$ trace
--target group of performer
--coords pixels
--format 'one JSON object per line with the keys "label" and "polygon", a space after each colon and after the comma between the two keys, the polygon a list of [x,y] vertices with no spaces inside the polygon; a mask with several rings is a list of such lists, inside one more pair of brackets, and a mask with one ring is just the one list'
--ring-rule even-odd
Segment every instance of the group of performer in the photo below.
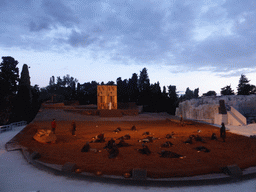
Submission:
{"label": "group of performer", "polygon": [[[118,137],[119,143],[115,143],[115,140],[112,138],[109,140],[104,148],[105,149],[109,152],[109,158],[116,158],[119,153],[119,149],[117,148],[123,147],[132,146],[124,141],[124,140],[128,140],[131,138],[129,134],[126,134],[126,135],[119,138]],[[148,155],[152,153],[151,152],[149,148],[144,144],[148,142],[153,142],[153,139],[158,139],[153,137],[152,138],[149,136],[145,139],[139,140],[139,142],[143,142],[142,147],[141,149],[137,149],[139,153]],[[190,135],[189,137],[184,143],[188,144],[192,144],[192,140],[204,142],[203,138],[198,135]],[[104,143],[105,141],[104,133],[102,133],[98,135],[94,137],[93,136],[91,143]],[[92,151],[97,152],[101,152],[101,150],[94,149],[90,147],[89,142],[87,142],[83,147],[80,152],[87,152]],[[223,142],[225,142],[226,134],[226,128],[224,123],[221,124],[220,133],[220,138],[222,138]],[[71,132],[72,136],[76,136],[76,125],[75,121],[72,121],[71,126]],[[56,121],[54,118],[51,123],[52,132],[55,134],[56,130]],[[172,143],[168,141],[161,145],[161,148],[165,148],[169,147],[173,145]],[[174,134],[173,132],[170,134],[166,134],[166,139],[173,138],[174,138]],[[217,140],[217,136],[214,132],[211,137],[211,140]],[[162,157],[166,157],[167,152],[163,150],[160,154],[161,154]],[[121,131],[121,128],[117,128],[114,132],[117,133]],[[134,125],[130,130],[137,131],[136,127]],[[170,154],[167,156],[177,157],[181,157],[178,155],[173,155],[173,152],[171,156]],[[149,132],[144,132],[143,134],[144,136],[150,134]],[[209,150],[204,148],[203,150],[206,152],[209,152]],[[181,123],[184,127],[184,123],[182,118]]]}

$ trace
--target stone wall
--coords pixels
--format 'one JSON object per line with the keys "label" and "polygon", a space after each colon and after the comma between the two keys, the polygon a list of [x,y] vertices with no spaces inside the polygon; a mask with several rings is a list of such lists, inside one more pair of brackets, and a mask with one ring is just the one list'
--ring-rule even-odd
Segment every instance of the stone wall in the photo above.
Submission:
{"label": "stone wall", "polygon": [[256,95],[229,95],[227,96],[211,96],[188,100],[180,103],[178,108],[176,110],[176,116],[182,116],[187,119],[192,119],[203,120],[211,123],[214,122],[214,118],[218,113],[219,115],[219,100],[224,100],[226,105],[227,110],[229,110],[231,106],[234,108],[244,116],[247,118],[247,122],[251,123],[256,121]]}

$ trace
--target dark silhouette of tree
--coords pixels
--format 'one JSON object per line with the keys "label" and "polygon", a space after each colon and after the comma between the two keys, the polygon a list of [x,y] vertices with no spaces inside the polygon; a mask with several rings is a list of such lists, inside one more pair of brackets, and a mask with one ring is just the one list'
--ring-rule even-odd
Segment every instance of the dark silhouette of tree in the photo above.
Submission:
{"label": "dark silhouette of tree", "polygon": [[222,88],[221,89],[221,95],[234,95],[234,90],[232,90],[231,85],[227,86],[226,86]]}
{"label": "dark silhouette of tree", "polygon": [[167,105],[168,105],[168,111],[166,111],[173,115],[175,115],[176,108],[178,105],[178,97],[176,89],[176,86],[171,85],[169,86],[168,87],[168,91],[169,101]]}
{"label": "dark silhouette of tree", "polygon": [[38,85],[37,84],[33,86],[31,86],[32,100],[32,110],[30,118],[30,120],[33,120],[38,112],[41,106],[42,102],[41,100],[40,102],[40,89]]}
{"label": "dark silhouette of tree", "polygon": [[129,79],[128,86],[128,90],[129,100],[130,102],[134,102],[137,103],[138,99],[139,90],[138,89],[138,77],[136,73],[133,73],[131,78]]}
{"label": "dark silhouette of tree", "polygon": [[249,84],[250,80],[248,80],[246,76],[242,74],[239,80],[239,83],[237,88],[238,90],[237,94],[240,95],[244,95],[255,94],[255,87],[256,86],[252,85]]}
{"label": "dark silhouette of tree", "polygon": [[194,98],[198,98],[199,94],[199,88],[197,88],[193,91],[188,88],[190,87],[187,87],[185,94],[180,96],[179,101],[181,102],[187,100],[193,99]]}
{"label": "dark silhouette of tree", "polygon": [[18,61],[14,60],[14,58],[7,56],[9,57],[2,57],[3,60],[0,65],[0,80],[1,92],[1,96],[15,95],[17,90],[17,86],[19,78],[19,70],[17,66],[18,65]]}
{"label": "dark silhouette of tree", "polygon": [[90,104],[97,104],[97,86],[100,84],[95,81],[90,81],[92,82],[89,82],[82,84],[79,85],[80,88],[79,89],[80,91],[78,93],[78,98],[79,102],[81,105]]}
{"label": "dark silhouette of tree", "polygon": [[[54,89],[54,92],[52,93],[64,96],[64,99],[67,101],[75,100],[77,97],[76,89],[76,85],[78,81],[77,79],[73,77],[68,74],[62,78],[59,75],[57,78],[57,84],[52,86],[50,85],[49,85],[51,90]],[[53,82],[53,81],[54,80],[50,81]]]}
{"label": "dark silhouette of tree", "polygon": [[19,83],[18,89],[18,93],[16,97],[15,112],[15,121],[26,120],[24,121],[29,121],[31,120],[32,112],[32,95],[31,91],[30,78],[27,64],[24,64],[22,69],[21,76]]}
{"label": "dark silhouette of tree", "polygon": [[168,96],[167,92],[166,91],[166,86],[163,86],[163,92],[162,93],[164,98],[167,98]]}
{"label": "dark silhouette of tree", "polygon": [[115,82],[113,81],[109,81],[108,80],[107,85],[115,85]]}
{"label": "dark silhouette of tree", "polygon": [[199,96],[199,88],[196,88],[194,91],[194,98],[198,98]]}
{"label": "dark silhouette of tree", "polygon": [[168,94],[166,88],[166,86],[163,86],[163,91],[161,95],[162,95],[160,100],[159,107],[159,111],[168,112],[169,106],[168,107],[169,101],[169,99]]}
{"label": "dark silhouette of tree", "polygon": [[163,96],[163,94],[162,96],[160,85],[159,82],[152,84],[150,86],[150,95],[148,95],[149,99],[150,99],[150,103],[148,103],[148,111],[154,112],[158,112],[163,110],[162,108],[163,102],[162,104],[163,98],[162,100]]}
{"label": "dark silhouette of tree", "polygon": [[51,86],[55,85],[55,77],[53,75],[50,79],[49,84],[49,86]]}
{"label": "dark silhouette of tree", "polygon": [[57,86],[62,87],[67,87],[74,88],[76,84],[78,81],[77,79],[73,77],[68,74],[65,76],[63,76],[62,80],[60,76],[57,77]]}
{"label": "dark silhouette of tree", "polygon": [[120,77],[118,77],[116,81],[117,87],[117,101],[119,102],[123,102],[123,93],[124,89],[123,91],[123,85],[122,78]]}
{"label": "dark silhouette of tree", "polygon": [[212,91],[208,91],[208,92],[203,94],[203,96],[216,96],[217,95],[216,92],[211,90]]}
{"label": "dark silhouette of tree", "polygon": [[119,79],[118,77],[116,81],[117,83],[117,98],[118,102],[129,102],[128,87],[128,80],[126,79],[122,80],[122,79],[120,76]]}
{"label": "dark silhouette of tree", "polygon": [[81,95],[79,97],[78,95],[76,87],[78,80],[68,74],[62,78],[59,75],[57,78],[55,83],[55,78],[53,75],[50,79],[49,84],[47,87],[41,89],[40,92],[40,100],[43,101],[50,100],[53,98],[55,98],[53,102],[60,102],[77,100]]}
{"label": "dark silhouette of tree", "polygon": [[140,73],[138,84],[139,92],[147,91],[149,90],[150,82],[147,71],[146,67],[145,69],[144,67]]}
{"label": "dark silhouette of tree", "polygon": [[193,91],[189,89],[189,86],[186,90],[185,95],[186,100],[190,100],[190,99],[194,98],[194,92]]}
{"label": "dark silhouette of tree", "polygon": [[140,73],[139,80],[138,79],[138,84],[139,96],[138,101],[140,105],[146,105],[150,103],[149,97],[150,93],[150,81],[148,75],[146,67],[145,69],[144,67]]}
{"label": "dark silhouette of tree", "polygon": [[19,69],[17,68],[18,62],[13,57],[7,56],[9,57],[2,57],[3,61],[0,64],[0,115],[0,124],[4,124],[8,123],[9,120],[14,106],[14,98],[17,93],[17,85],[19,78]]}

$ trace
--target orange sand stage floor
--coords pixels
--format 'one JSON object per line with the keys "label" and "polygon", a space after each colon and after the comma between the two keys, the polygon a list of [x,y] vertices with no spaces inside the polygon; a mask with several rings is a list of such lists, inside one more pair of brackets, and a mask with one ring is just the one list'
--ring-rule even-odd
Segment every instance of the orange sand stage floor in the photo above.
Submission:
{"label": "orange sand stage floor", "polygon": [[[31,123],[17,135],[15,139],[23,146],[28,148],[29,152],[38,151],[41,155],[40,161],[55,164],[63,165],[67,162],[75,163],[82,172],[90,172],[95,174],[99,171],[105,175],[122,175],[126,173],[131,173],[132,169],[136,168],[147,169],[147,177],[156,178],[164,178],[190,176],[222,172],[221,168],[230,165],[237,164],[242,170],[252,166],[256,166],[256,139],[234,134],[227,132],[226,143],[222,139],[214,140],[209,139],[214,132],[219,137],[219,128],[209,125],[190,121],[181,126],[179,122],[168,120],[160,120],[150,121],[146,121],[76,121],[77,127],[76,137],[71,135],[71,121],[57,121],[57,127],[56,131],[57,141],[53,144],[43,144],[36,141],[33,138],[38,129],[45,128],[50,129],[50,121],[34,121]],[[116,139],[129,133],[131,139],[125,141],[133,146],[119,148],[119,155],[113,159],[108,158],[109,153],[104,148],[108,140],[112,138]],[[145,138],[141,135],[145,132],[149,132],[154,133],[153,137],[160,138],[151,143],[146,144],[152,152],[149,156],[141,154],[136,150],[142,148],[142,144],[137,140]],[[106,143],[90,143],[91,147],[102,151],[100,152],[81,152],[82,147],[89,141],[103,131],[106,138]],[[162,158],[159,154],[163,149],[177,153],[184,156],[184,159],[176,158]],[[201,136],[206,141],[204,143],[194,140],[192,145],[183,143],[192,134]],[[211,150],[209,153],[199,152],[194,148],[203,146]],[[167,141],[175,144],[169,148],[161,148],[161,145]],[[166,134],[174,132],[174,138],[168,139],[165,138]],[[117,134],[112,131],[119,127],[122,130]],[[130,130],[133,125],[137,127],[137,132]],[[201,130],[200,134],[197,130]]]}

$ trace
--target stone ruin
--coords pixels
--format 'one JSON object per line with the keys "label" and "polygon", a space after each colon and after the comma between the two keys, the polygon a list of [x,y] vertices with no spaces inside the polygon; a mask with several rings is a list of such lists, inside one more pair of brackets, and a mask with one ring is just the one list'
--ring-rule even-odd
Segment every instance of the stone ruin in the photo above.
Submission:
{"label": "stone ruin", "polygon": [[256,95],[228,95],[224,96],[208,96],[195,99],[188,100],[181,102],[176,110],[176,116],[182,117],[185,119],[192,119],[199,120],[214,124],[221,124],[223,121],[225,124],[238,126],[242,125],[246,125],[248,123],[255,123],[256,119]]}
{"label": "stone ruin", "polygon": [[44,129],[38,129],[36,134],[33,137],[35,140],[41,143],[55,143],[57,138],[55,134],[52,134],[54,133],[50,130]]}
{"label": "stone ruin", "polygon": [[115,85],[98,85],[97,88],[97,108],[98,110],[107,109],[111,110],[112,109],[117,109],[117,86]]}

